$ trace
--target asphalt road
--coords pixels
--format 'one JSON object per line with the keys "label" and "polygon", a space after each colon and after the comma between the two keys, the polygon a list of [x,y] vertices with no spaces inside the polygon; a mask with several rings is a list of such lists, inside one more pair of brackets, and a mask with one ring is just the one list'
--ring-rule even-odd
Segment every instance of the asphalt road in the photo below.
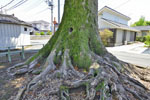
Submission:
{"label": "asphalt road", "polygon": [[122,51],[118,51],[108,50],[108,51],[118,58],[118,59],[128,63],[143,67],[150,67],[150,54],[139,54],[126,52]]}

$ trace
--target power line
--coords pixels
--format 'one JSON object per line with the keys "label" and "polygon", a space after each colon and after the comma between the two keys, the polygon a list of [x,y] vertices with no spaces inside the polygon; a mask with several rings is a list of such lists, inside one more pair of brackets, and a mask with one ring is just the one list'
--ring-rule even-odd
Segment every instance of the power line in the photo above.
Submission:
{"label": "power line", "polygon": [[13,2],[15,1],[13,0],[11,0],[11,1],[0,8],[1,9],[2,9],[6,7],[12,3]]}
{"label": "power line", "polygon": [[6,10],[8,11],[16,8],[20,6],[29,0],[22,0],[20,1],[13,6]]}
{"label": "power line", "polygon": [[45,9],[44,9],[34,14],[35,15],[37,15],[44,12],[45,11],[49,9],[47,8]]}
{"label": "power line", "polygon": [[128,3],[128,2],[132,0],[129,0],[125,2],[114,8],[115,9],[119,8],[124,5]]}

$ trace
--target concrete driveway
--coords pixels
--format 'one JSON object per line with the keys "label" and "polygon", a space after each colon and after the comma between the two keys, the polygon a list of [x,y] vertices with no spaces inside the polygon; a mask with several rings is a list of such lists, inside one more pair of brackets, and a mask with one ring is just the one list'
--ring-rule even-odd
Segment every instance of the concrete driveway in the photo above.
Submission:
{"label": "concrete driveway", "polygon": [[150,50],[149,50],[146,48],[145,48],[143,43],[134,43],[136,44],[126,45],[115,47],[107,47],[107,50],[115,56],[120,60],[124,61],[125,62],[133,64],[138,66],[145,67],[150,67]]}

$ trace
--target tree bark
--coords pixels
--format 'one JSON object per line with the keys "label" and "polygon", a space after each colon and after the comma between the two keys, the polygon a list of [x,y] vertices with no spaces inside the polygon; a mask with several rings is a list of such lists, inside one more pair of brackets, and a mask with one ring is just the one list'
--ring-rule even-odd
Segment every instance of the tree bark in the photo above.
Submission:
{"label": "tree bark", "polygon": [[[31,99],[28,93],[31,90],[38,91],[37,89],[41,84],[41,80],[46,84],[51,86],[55,86],[56,84],[60,83],[54,91],[51,89],[49,93],[49,97],[54,95],[60,99],[65,100],[73,100],[78,98],[72,96],[72,91],[76,89],[83,88],[79,93],[82,91],[85,91],[86,97],[81,97],[78,99],[84,100],[82,99],[89,100],[146,100],[150,100],[149,94],[144,86],[138,82],[128,76],[128,75],[124,74],[124,67],[122,63],[109,53],[107,51],[103,45],[100,38],[98,28],[98,0],[65,0],[64,12],[63,16],[62,21],[58,29],[54,35],[49,41],[37,54],[21,65],[28,65],[29,72],[33,70],[35,65],[42,59],[47,59],[44,63],[42,72],[31,80],[27,86],[26,91],[22,97],[19,92],[19,97],[25,99]],[[52,81],[49,82],[48,80],[55,80],[53,81],[59,80],[55,85]],[[56,98],[53,100],[57,100]]]}

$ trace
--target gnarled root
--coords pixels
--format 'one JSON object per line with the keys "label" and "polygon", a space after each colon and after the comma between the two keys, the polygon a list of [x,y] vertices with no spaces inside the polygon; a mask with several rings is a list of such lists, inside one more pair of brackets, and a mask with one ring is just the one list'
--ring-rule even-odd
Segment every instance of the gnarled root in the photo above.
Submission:
{"label": "gnarled root", "polygon": [[[54,65],[53,60],[55,54],[54,50],[49,56],[44,66],[46,68],[42,71],[43,72],[31,80],[27,86],[26,90],[27,90],[25,95],[29,95],[26,93],[30,91],[30,90],[34,90],[36,91],[39,85],[48,83],[46,84],[50,86],[51,86],[53,81],[47,81],[50,80],[61,80],[58,82],[60,82],[56,89],[55,90],[51,89],[48,93],[48,95],[52,97],[55,96],[59,97],[62,100],[73,100],[79,98],[77,99],[92,100],[150,100],[150,93],[149,93],[147,88],[145,88],[142,84],[135,80],[131,78],[127,75],[122,72],[121,70],[121,66],[123,66],[116,61],[111,61],[111,60],[106,58],[106,59],[99,56],[95,54],[91,54],[95,60],[95,62],[90,68],[89,73],[86,73],[80,72],[74,69],[73,65],[71,63],[68,53],[68,51],[66,50],[63,57],[64,57],[63,62],[60,68],[56,70],[56,66]],[[77,94],[84,94],[81,96],[76,96],[74,95],[79,95]],[[19,93],[17,98],[21,97]],[[58,98],[56,99],[55,97],[55,100],[59,99]],[[28,96],[25,97],[28,98]]]}
{"label": "gnarled root", "polygon": [[[17,64],[7,69],[7,72],[11,74],[9,75],[21,75],[26,73],[29,72],[33,71],[33,67],[34,68],[36,64],[38,64],[39,59],[41,58],[39,57],[36,58],[36,59],[31,62],[32,63],[27,64],[28,60],[25,62]],[[29,58],[30,59],[33,57]]]}

